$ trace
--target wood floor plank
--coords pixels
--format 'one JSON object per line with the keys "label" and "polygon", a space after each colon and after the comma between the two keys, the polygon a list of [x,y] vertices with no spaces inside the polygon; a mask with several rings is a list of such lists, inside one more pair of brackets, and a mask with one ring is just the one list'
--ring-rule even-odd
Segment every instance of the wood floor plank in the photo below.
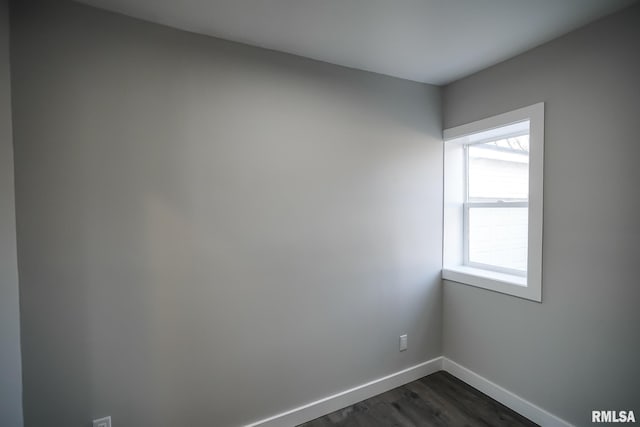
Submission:
{"label": "wood floor plank", "polygon": [[391,403],[385,400],[384,397],[375,397],[376,401],[372,407],[372,413],[376,415],[380,419],[384,426],[405,427],[415,427],[415,424],[404,414],[400,411]]}
{"label": "wood floor plank", "polygon": [[456,408],[452,408],[447,396],[443,396],[436,391],[419,381],[414,382],[406,385],[405,387],[412,391],[421,399],[426,402],[430,402],[430,404],[439,410],[437,416],[443,420],[444,425],[451,426],[463,426],[472,425],[472,421],[467,415]]}
{"label": "wood floor plank", "polygon": [[531,427],[537,425],[444,371],[441,371],[418,380],[304,424],[298,427],[469,427]]}
{"label": "wood floor plank", "polygon": [[[530,426],[535,424],[474,388],[445,372],[440,372],[429,381],[428,386],[434,388],[440,394],[447,397],[447,400],[473,421],[473,425],[494,427],[509,426]],[[421,381],[424,383],[424,377]]]}

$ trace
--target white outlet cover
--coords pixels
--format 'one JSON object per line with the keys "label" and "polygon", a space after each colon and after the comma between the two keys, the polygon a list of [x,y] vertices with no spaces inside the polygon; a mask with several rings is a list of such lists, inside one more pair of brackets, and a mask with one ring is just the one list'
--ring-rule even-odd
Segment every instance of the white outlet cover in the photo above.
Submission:
{"label": "white outlet cover", "polygon": [[407,350],[408,344],[408,338],[406,334],[401,336],[400,337],[400,351],[404,351]]}
{"label": "white outlet cover", "polygon": [[107,417],[106,417],[94,420],[93,421],[92,427],[112,427],[111,421],[111,417],[109,416]]}

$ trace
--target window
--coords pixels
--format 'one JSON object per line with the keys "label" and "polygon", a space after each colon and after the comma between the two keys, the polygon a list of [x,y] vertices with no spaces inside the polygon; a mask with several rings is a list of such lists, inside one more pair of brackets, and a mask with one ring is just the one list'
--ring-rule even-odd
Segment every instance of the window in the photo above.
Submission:
{"label": "window", "polygon": [[444,131],[445,149],[445,177],[443,278],[541,302],[543,141],[544,143],[544,104],[540,103],[504,114],[453,128]]}

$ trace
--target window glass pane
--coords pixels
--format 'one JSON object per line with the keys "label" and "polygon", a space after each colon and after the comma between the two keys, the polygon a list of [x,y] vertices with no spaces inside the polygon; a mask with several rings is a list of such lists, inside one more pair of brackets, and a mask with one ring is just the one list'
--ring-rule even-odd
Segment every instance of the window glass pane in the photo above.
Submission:
{"label": "window glass pane", "polygon": [[507,269],[523,271],[527,271],[528,225],[528,207],[506,207],[502,208],[484,207],[469,207],[469,262],[489,265]]}
{"label": "window glass pane", "polygon": [[470,145],[468,147],[468,193],[469,201],[504,200],[526,200],[528,196],[529,141],[529,135],[502,139],[486,143]]}

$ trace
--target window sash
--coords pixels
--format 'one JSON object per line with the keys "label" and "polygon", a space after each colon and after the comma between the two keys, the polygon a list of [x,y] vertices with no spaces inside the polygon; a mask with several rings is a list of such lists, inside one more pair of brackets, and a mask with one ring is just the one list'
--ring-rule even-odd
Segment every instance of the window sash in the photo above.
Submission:
{"label": "window sash", "polygon": [[469,212],[471,208],[528,208],[530,203],[522,201],[504,201],[503,200],[490,202],[463,202],[463,264],[470,267],[499,272],[523,277],[527,277],[527,271],[512,269],[494,265],[475,262],[470,261],[469,251],[470,241],[470,216]]}

